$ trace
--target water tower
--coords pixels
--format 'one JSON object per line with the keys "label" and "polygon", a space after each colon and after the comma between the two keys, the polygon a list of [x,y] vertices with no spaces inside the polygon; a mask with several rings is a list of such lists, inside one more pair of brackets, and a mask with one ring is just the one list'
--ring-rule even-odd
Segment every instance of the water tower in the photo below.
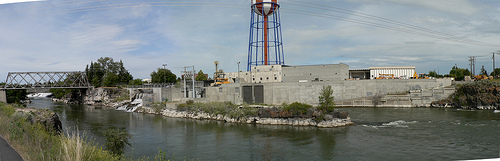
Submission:
{"label": "water tower", "polygon": [[251,13],[250,33],[249,40],[248,62],[247,71],[250,71],[253,66],[266,65],[284,65],[284,58],[280,17],[278,0],[252,0]]}

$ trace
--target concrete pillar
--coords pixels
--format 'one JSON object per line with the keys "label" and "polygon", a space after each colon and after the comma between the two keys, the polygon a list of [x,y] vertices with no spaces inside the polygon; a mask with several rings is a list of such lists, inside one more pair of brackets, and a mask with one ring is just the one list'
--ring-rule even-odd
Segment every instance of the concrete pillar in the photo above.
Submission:
{"label": "concrete pillar", "polygon": [[7,98],[6,91],[4,90],[0,90],[0,102],[8,103],[7,102]]}

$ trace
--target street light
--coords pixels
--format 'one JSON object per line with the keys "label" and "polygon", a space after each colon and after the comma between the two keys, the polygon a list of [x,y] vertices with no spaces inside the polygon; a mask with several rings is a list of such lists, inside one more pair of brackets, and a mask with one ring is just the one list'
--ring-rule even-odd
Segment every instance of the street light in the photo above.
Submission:
{"label": "street light", "polygon": [[166,68],[167,64],[163,64],[162,66],[164,67],[164,86],[166,83]]}

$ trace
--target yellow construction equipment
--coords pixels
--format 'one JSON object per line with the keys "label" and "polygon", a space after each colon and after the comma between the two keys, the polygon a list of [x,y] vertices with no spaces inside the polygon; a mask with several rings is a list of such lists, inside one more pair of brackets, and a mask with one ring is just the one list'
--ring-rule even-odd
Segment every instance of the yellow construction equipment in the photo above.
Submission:
{"label": "yellow construction equipment", "polygon": [[211,86],[219,86],[223,84],[230,84],[230,81],[229,83],[228,78],[216,78],[215,81]]}
{"label": "yellow construction equipment", "polygon": [[490,78],[486,75],[478,75],[474,76],[474,78],[475,81],[483,80],[487,80]]}
{"label": "yellow construction equipment", "polygon": [[428,74],[422,73],[418,75],[420,76],[416,79],[431,79],[426,75]]}
{"label": "yellow construction equipment", "polygon": [[417,73],[415,70],[413,77],[413,79],[431,79],[426,75],[428,74],[422,73],[417,75]]}

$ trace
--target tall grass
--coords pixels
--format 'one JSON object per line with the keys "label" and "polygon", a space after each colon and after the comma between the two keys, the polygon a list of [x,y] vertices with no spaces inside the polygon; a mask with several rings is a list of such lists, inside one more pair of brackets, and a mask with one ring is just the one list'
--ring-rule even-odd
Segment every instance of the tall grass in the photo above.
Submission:
{"label": "tall grass", "polygon": [[9,105],[1,104],[0,102],[0,135],[4,138],[16,149],[25,160],[44,161],[44,160],[57,161],[71,161],[88,160],[92,161],[105,160],[119,160],[118,157],[112,155],[92,142],[86,142],[80,137],[78,133],[71,135],[59,135],[47,131],[44,126],[38,123],[29,123],[26,119],[21,117],[16,114],[12,114],[14,107]]}

